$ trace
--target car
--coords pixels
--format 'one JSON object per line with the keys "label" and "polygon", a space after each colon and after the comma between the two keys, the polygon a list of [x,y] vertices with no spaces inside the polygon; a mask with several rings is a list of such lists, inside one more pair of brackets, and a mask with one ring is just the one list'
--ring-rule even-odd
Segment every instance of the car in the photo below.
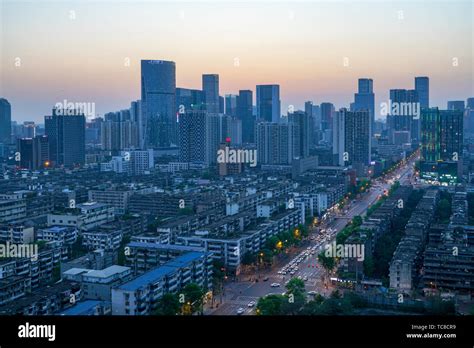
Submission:
{"label": "car", "polygon": [[318,293],[316,291],[312,290],[313,291],[309,291],[308,294],[311,295],[315,295]]}
{"label": "car", "polygon": [[237,310],[237,314],[240,315],[244,313],[245,312],[244,308],[240,308]]}
{"label": "car", "polygon": [[248,303],[248,307],[251,308],[255,306],[256,302],[254,301],[252,301]]}
{"label": "car", "polygon": [[273,283],[272,282],[271,287],[280,287],[280,284],[278,283]]}
{"label": "car", "polygon": [[263,280],[264,282],[269,280],[269,277],[267,276],[263,278]]}
{"label": "car", "polygon": [[304,281],[308,281],[308,277],[306,276],[305,276],[301,279]]}
{"label": "car", "polygon": [[295,271],[291,271],[290,274],[290,275],[294,275],[295,273]]}

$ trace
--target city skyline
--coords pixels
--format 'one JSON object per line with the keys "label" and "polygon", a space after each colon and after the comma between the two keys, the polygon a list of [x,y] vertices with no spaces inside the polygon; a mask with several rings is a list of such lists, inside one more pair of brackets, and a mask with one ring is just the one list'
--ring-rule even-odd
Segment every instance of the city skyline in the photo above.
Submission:
{"label": "city skyline", "polygon": [[[176,87],[201,89],[202,74],[219,74],[220,95],[237,94],[239,90],[252,90],[254,106],[257,84],[280,84],[281,113],[285,115],[289,105],[302,110],[305,101],[311,100],[316,104],[332,102],[336,109],[350,106],[359,78],[371,78],[374,85],[376,119],[380,119],[380,103],[388,101],[389,89],[414,89],[414,76],[428,76],[430,80],[430,105],[444,108],[448,100],[465,100],[473,94],[471,37],[461,34],[468,31],[472,15],[469,1],[437,2],[429,8],[424,8],[418,3],[346,3],[308,2],[292,4],[259,2],[252,4],[239,2],[232,5],[215,3],[171,4],[160,2],[135,7],[128,3],[121,3],[106,7],[104,2],[83,4],[75,2],[48,3],[34,12],[34,20],[28,9],[29,4],[1,1],[2,32],[1,95],[12,104],[12,121],[34,121],[40,123],[56,103],[64,100],[95,103],[96,113],[102,116],[108,112],[125,108],[134,100],[140,99],[140,60],[145,59],[169,60],[176,62]],[[452,19],[447,26],[441,25],[439,19],[447,15]],[[348,28],[354,38],[347,41]],[[217,34],[210,38],[204,34],[210,32]],[[89,31],[96,31],[95,37],[88,35]],[[372,19],[372,27],[364,20]],[[133,31],[124,22],[133,24]],[[13,28],[22,27],[20,34]],[[62,48],[48,50],[43,47]]]}

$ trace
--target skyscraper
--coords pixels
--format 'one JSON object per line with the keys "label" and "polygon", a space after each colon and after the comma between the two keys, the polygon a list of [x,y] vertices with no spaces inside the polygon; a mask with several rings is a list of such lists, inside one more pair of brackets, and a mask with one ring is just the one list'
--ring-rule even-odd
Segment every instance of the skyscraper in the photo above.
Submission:
{"label": "skyscraper", "polygon": [[415,77],[415,90],[417,91],[419,99],[420,107],[423,108],[429,108],[429,78],[427,77]]}
{"label": "skyscraper", "polygon": [[225,110],[225,102],[224,97],[220,96],[219,97],[219,113],[224,114]]}
{"label": "skyscraper", "polygon": [[375,128],[375,97],[373,91],[373,80],[366,78],[360,78],[358,81],[358,93],[355,93],[354,98],[354,102],[351,106],[351,111],[359,111],[368,110],[370,115],[371,136],[373,136]]}
{"label": "skyscraper", "polygon": [[298,132],[298,126],[293,123],[281,123],[261,122],[256,125],[256,134],[257,152],[260,164],[272,164],[287,165],[291,164],[294,158],[298,147],[296,139]]}
{"label": "skyscraper", "polygon": [[464,111],[465,109],[465,104],[464,100],[461,100],[457,101],[448,101],[447,104],[447,109],[450,110],[455,110]]}
{"label": "skyscraper", "polygon": [[297,144],[297,147],[295,151],[295,157],[297,156],[301,158],[309,157],[310,137],[310,118],[305,111],[296,111],[293,113],[288,113],[288,122],[292,123],[298,126],[297,131],[298,132],[295,140]]}
{"label": "skyscraper", "polygon": [[418,93],[416,90],[396,89],[390,89],[390,102],[394,110],[390,110],[387,116],[387,125],[389,141],[392,143],[394,142],[394,132],[405,131],[409,132],[411,142],[418,142],[420,137],[419,132],[419,115],[415,114],[421,110],[417,107],[420,106]]}
{"label": "skyscraper", "polygon": [[181,162],[205,162],[205,151],[206,141],[205,137],[206,127],[206,111],[189,110],[184,113],[179,115],[179,158]]}
{"label": "skyscraper", "polygon": [[423,109],[421,115],[421,178],[426,181],[453,184],[457,182],[461,174],[462,166],[463,126],[463,112],[459,110],[440,110],[436,108]]}
{"label": "skyscraper", "polygon": [[226,138],[230,136],[230,126],[231,117],[218,114],[212,114],[202,110],[191,110],[179,116],[179,157],[181,162],[195,162],[207,164],[207,165],[216,163],[217,159],[217,151],[220,145]]}
{"label": "skyscraper", "polygon": [[225,97],[225,114],[228,115],[233,116],[237,116],[237,101],[238,95],[226,94]]}
{"label": "skyscraper", "polygon": [[320,107],[321,121],[321,128],[323,131],[332,129],[332,120],[334,115],[335,109],[333,104],[331,103],[321,103]]}
{"label": "skyscraper", "polygon": [[255,143],[255,119],[253,115],[253,92],[250,90],[240,90],[239,95],[237,99],[237,116],[242,122],[242,143]]}
{"label": "skyscraper", "polygon": [[31,170],[36,170],[44,168],[49,167],[49,142],[47,136],[37,136],[33,138],[27,138],[17,139],[17,150],[20,154],[20,167]]}
{"label": "skyscraper", "polygon": [[219,113],[219,74],[202,74],[202,88],[204,95],[205,105],[205,109],[210,113]]}
{"label": "skyscraper", "polygon": [[11,142],[11,106],[9,102],[5,99],[4,98],[0,98],[0,143],[6,144],[10,144]]}
{"label": "skyscraper", "polygon": [[333,163],[338,166],[344,166],[345,164],[344,156],[345,148],[345,115],[346,109],[341,109],[340,111],[336,112],[333,121],[333,127],[332,125],[333,133],[332,151],[333,157]]}
{"label": "skyscraper", "polygon": [[204,95],[203,91],[195,89],[180,88],[176,88],[176,113],[182,112],[183,113],[188,110],[194,109],[195,110],[203,110],[205,107],[204,99]]}
{"label": "skyscraper", "polygon": [[474,110],[474,97],[471,97],[467,99],[467,103],[466,107],[467,109]]}
{"label": "skyscraper", "polygon": [[45,116],[45,133],[48,137],[49,141],[50,159],[54,165],[63,165],[69,167],[85,164],[85,117],[83,113],[75,110],[54,108],[51,116]]}
{"label": "skyscraper", "polygon": [[338,165],[351,165],[355,167],[366,166],[370,164],[371,157],[370,136],[370,114],[368,110],[358,111],[349,111],[343,108],[338,111],[335,115],[333,125],[333,154]]}
{"label": "skyscraper", "polygon": [[256,91],[257,117],[259,121],[273,122],[276,123],[280,121],[281,113],[280,90],[280,85],[256,85]]}
{"label": "skyscraper", "polygon": [[146,129],[145,142],[145,147],[167,147],[177,143],[176,106],[175,102],[176,84],[176,72],[175,63],[171,61],[155,60],[141,60],[141,93],[143,121]]}
{"label": "skyscraper", "polygon": [[308,128],[308,136],[309,146],[315,145],[315,118],[313,114],[314,106],[312,101],[306,101],[305,104],[305,112],[308,117],[308,123],[309,121]]}

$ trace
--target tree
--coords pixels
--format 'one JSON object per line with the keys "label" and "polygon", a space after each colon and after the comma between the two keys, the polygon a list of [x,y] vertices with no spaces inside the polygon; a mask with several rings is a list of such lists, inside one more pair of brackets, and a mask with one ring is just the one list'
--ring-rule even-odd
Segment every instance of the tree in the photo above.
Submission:
{"label": "tree", "polygon": [[214,260],[213,263],[213,272],[212,277],[213,291],[212,304],[214,304],[214,301],[215,295],[220,294],[221,296],[221,300],[220,300],[222,303],[222,296],[224,288],[223,285],[224,285],[225,273],[225,264],[220,260]]}
{"label": "tree", "polygon": [[324,251],[322,251],[318,256],[318,261],[320,262],[327,272],[328,273],[334,269],[335,265],[335,259],[332,257],[330,257],[326,256]]}
{"label": "tree", "polygon": [[189,307],[191,314],[201,310],[202,314],[203,307],[203,303],[205,292],[202,287],[195,283],[190,283],[184,287],[183,292],[182,292],[184,296],[185,306],[191,306]]}
{"label": "tree", "polygon": [[292,278],[286,285],[287,293],[290,294],[304,294],[305,292],[305,284],[303,280],[296,278]]}
{"label": "tree", "polygon": [[287,291],[285,295],[286,301],[283,302],[281,308],[282,314],[289,315],[294,315],[299,314],[306,301],[305,285],[303,280],[297,278],[293,278],[287,283],[286,287]]}
{"label": "tree", "polygon": [[363,222],[362,217],[358,215],[356,216],[354,216],[353,220],[352,218],[352,223],[355,227],[360,226]]}
{"label": "tree", "polygon": [[365,275],[368,277],[372,277],[375,269],[375,267],[373,259],[371,256],[367,256],[363,262],[364,274]]}
{"label": "tree", "polygon": [[449,220],[449,219],[451,215],[451,202],[447,199],[441,199],[438,204],[437,211],[437,215],[440,221],[444,221]]}
{"label": "tree", "polygon": [[160,315],[171,316],[175,315],[179,312],[180,308],[180,305],[179,300],[175,294],[168,293],[163,295],[161,299],[158,301],[158,305],[155,311],[154,312],[155,315]]}
{"label": "tree", "polygon": [[326,271],[326,278],[329,278],[329,275],[331,271],[335,268],[335,259],[332,257],[327,257],[324,252],[323,250],[318,256],[318,259],[321,264]]}
{"label": "tree", "polygon": [[336,290],[332,291],[331,295],[330,293],[330,298],[335,299],[339,299],[341,298],[341,294],[337,288]]}
{"label": "tree", "polygon": [[256,309],[257,313],[261,315],[282,315],[282,305],[287,299],[282,295],[273,294],[263,297],[261,297],[258,301]]}
{"label": "tree", "polygon": [[250,265],[255,263],[257,259],[257,258],[256,254],[250,253],[251,252],[247,252],[242,256],[242,261],[240,262],[244,265]]}

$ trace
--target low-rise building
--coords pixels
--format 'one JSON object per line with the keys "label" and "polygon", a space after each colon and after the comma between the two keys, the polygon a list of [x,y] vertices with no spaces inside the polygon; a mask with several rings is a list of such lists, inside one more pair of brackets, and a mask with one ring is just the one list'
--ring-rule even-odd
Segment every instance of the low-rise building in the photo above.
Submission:
{"label": "low-rise building", "polygon": [[147,272],[130,281],[112,289],[112,309],[113,315],[146,315],[152,313],[156,308],[159,300],[165,293],[177,293],[188,284],[195,283],[207,290],[211,289],[212,285],[212,263],[207,253],[198,252],[189,252],[169,261],[163,265]]}
{"label": "low-rise building", "polygon": [[71,245],[75,243],[77,239],[78,235],[78,230],[74,227],[57,226],[47,227],[49,228],[38,229],[36,238],[37,240],[52,241],[58,242],[62,245]]}

